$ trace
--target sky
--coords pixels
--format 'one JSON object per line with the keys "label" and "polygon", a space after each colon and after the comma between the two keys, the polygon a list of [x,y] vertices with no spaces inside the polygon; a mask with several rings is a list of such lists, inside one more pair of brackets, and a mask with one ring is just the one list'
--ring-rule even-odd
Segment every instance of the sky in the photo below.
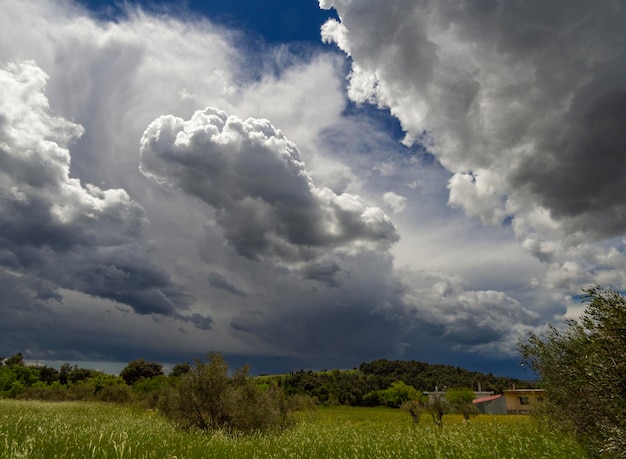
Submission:
{"label": "sky", "polygon": [[532,378],[519,364],[518,340],[581,313],[580,290],[595,283],[626,291],[626,41],[626,5],[617,0],[582,1],[414,0],[147,1],[3,0],[0,36],[0,356],[21,353],[30,361],[124,363],[139,358],[173,364],[220,351],[234,367],[249,362],[253,373],[274,373],[302,369],[352,368],[378,357],[448,364],[508,376]]}

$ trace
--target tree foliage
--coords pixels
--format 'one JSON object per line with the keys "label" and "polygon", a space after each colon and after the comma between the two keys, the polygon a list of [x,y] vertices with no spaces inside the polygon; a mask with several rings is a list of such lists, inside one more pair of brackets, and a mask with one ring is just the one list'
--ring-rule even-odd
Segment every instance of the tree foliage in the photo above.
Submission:
{"label": "tree foliage", "polygon": [[24,361],[23,356],[22,354],[18,352],[18,353],[6,359],[6,361],[4,362],[7,367],[20,366],[24,366]]}
{"label": "tree foliage", "polygon": [[389,407],[400,407],[405,402],[412,400],[421,400],[422,394],[413,387],[406,384],[401,381],[396,381],[388,388],[379,392],[380,399]]}
{"label": "tree foliage", "polygon": [[551,325],[543,335],[531,334],[520,346],[523,359],[539,376],[546,391],[543,414],[546,418],[563,427],[571,429],[587,445],[593,454],[614,458],[626,456],[626,300],[618,291],[595,286],[584,290],[584,302],[588,303],[581,318],[568,320],[563,331]]}
{"label": "tree foliage", "polygon": [[188,362],[185,362],[181,363],[175,364],[171,371],[169,375],[169,376],[176,377],[180,376],[190,371],[191,370],[191,366]]}
{"label": "tree foliage", "polygon": [[381,392],[387,389],[394,383],[399,381],[420,391],[433,390],[436,385],[452,388],[477,387],[479,382],[483,389],[499,393],[513,385],[519,388],[532,387],[530,383],[516,379],[496,376],[445,365],[422,363],[424,362],[381,359],[360,364],[359,369],[340,371],[336,370],[319,372],[300,370],[274,379],[279,386],[283,387],[288,394],[305,394],[317,398],[321,404],[343,404],[355,406],[373,406],[384,405],[388,402],[383,398]]}
{"label": "tree foliage", "polygon": [[206,363],[198,359],[188,372],[181,375],[173,387],[166,387],[159,401],[159,407],[166,416],[184,426],[205,429],[222,429],[247,432],[274,428],[284,424],[289,407],[283,391],[276,388],[271,388],[264,391],[259,388],[252,378],[248,376],[248,368],[244,367],[235,371],[233,376],[229,377],[227,364],[220,354],[210,353]]}
{"label": "tree foliage", "polygon": [[132,385],[136,382],[143,378],[147,379],[164,374],[162,364],[146,361],[142,358],[140,358],[129,362],[125,368],[121,371],[120,376],[125,380],[128,385]]}

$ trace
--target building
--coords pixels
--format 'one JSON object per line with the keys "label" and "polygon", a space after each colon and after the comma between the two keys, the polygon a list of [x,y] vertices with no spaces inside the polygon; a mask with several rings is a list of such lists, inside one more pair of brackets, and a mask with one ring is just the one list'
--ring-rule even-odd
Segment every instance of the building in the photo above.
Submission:
{"label": "building", "polygon": [[542,389],[513,389],[511,390],[506,390],[502,393],[505,399],[507,414],[530,414],[539,401],[540,402],[544,395],[545,391]]}
{"label": "building", "polygon": [[507,414],[506,404],[502,394],[498,394],[474,399],[473,402],[476,407],[481,414]]}
{"label": "building", "polygon": [[514,389],[510,390],[505,390],[502,394],[489,396],[475,399],[473,402],[478,409],[480,413],[487,414],[531,414],[535,406],[542,398],[545,391],[542,389]]}

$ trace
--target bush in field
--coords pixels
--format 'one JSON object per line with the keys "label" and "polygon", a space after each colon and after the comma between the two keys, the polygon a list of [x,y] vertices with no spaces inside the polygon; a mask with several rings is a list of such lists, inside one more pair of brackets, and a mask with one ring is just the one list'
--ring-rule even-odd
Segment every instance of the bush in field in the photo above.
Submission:
{"label": "bush in field", "polygon": [[69,384],[67,390],[67,400],[74,401],[82,401],[93,400],[95,393],[95,387],[82,381],[81,382]]}
{"label": "bush in field", "polygon": [[264,391],[259,388],[253,379],[249,377],[247,367],[235,371],[233,376],[229,377],[227,364],[220,354],[209,353],[207,363],[197,359],[191,369],[180,377],[173,387],[165,387],[160,397],[158,407],[166,416],[184,426],[205,429],[222,429],[247,432],[258,430],[267,430],[284,425],[289,408],[282,390],[274,387]]}
{"label": "bush in field", "polygon": [[367,393],[363,398],[361,403],[365,406],[377,406],[384,405],[393,408],[399,407],[405,402],[413,400],[420,400],[423,395],[412,386],[408,385],[401,381],[395,381],[387,389],[374,391]]}
{"label": "bush in field", "polygon": [[406,384],[400,381],[393,382],[390,387],[380,392],[380,396],[386,405],[386,406],[395,408],[401,406],[405,402],[411,400],[419,400],[421,396],[420,392],[413,387]]}
{"label": "bush in field", "polygon": [[108,385],[99,390],[95,395],[95,399],[99,401],[117,403],[128,403],[133,400],[132,391],[130,387],[126,385]]}
{"label": "bush in field", "polygon": [[103,389],[110,386],[121,386],[126,384],[124,380],[121,377],[107,374],[100,372],[94,372],[91,377],[83,381],[86,384],[92,386],[95,394],[99,393]]}
{"label": "bush in field", "polygon": [[524,360],[539,376],[546,391],[543,414],[555,424],[571,429],[590,449],[593,455],[615,458],[626,458],[626,299],[616,290],[592,287],[585,290],[584,301],[589,304],[579,320],[567,320],[567,328],[562,331],[551,325],[543,335],[531,334],[525,342],[520,343],[520,349]]}
{"label": "bush in field", "polygon": [[381,395],[382,390],[373,391],[368,393],[363,397],[362,402],[362,406],[367,407],[374,407],[379,406],[384,404]]}
{"label": "bush in field", "polygon": [[152,409],[157,407],[160,395],[166,386],[174,384],[173,379],[162,375],[151,378],[138,380],[132,387],[132,392],[137,400],[138,401],[147,408]]}
{"label": "bush in field", "polygon": [[48,385],[37,384],[33,386],[25,388],[22,391],[16,398],[30,400],[59,401],[63,401],[67,399],[67,386],[61,385],[58,381]]}

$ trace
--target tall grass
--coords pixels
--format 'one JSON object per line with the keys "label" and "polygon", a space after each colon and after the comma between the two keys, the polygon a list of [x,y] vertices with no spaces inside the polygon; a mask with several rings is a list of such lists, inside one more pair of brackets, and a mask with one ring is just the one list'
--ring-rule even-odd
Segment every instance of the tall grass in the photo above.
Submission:
{"label": "tall grass", "polygon": [[321,408],[313,413],[302,413],[297,424],[292,428],[281,432],[240,436],[178,429],[156,413],[131,408],[100,403],[72,402],[50,403],[30,401],[0,400],[0,458],[281,458],[541,458],[583,458],[583,452],[573,439],[544,428],[533,418],[518,416],[480,416],[465,425],[460,417],[448,416],[444,419],[444,430],[438,429],[427,417],[415,426],[407,414],[399,410],[337,407]]}

